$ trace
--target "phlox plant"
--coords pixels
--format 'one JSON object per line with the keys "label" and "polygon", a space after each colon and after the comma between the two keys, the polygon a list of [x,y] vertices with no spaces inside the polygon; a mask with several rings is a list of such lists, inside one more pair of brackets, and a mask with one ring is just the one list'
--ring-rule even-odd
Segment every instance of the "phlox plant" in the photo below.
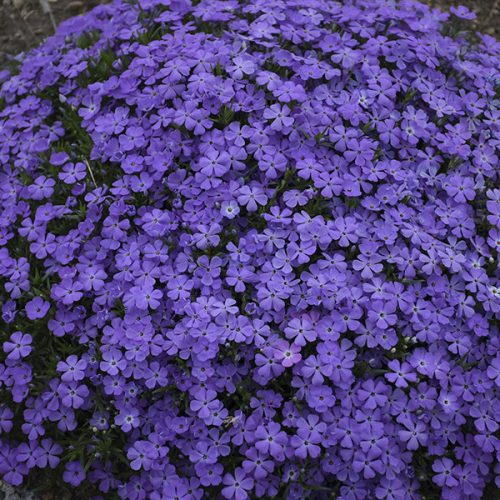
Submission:
{"label": "phlox plant", "polygon": [[498,253],[500,243],[499,132],[498,88],[500,44],[493,37],[468,31],[474,14],[461,6],[445,13],[412,0],[140,0],[115,2],[63,23],[41,46],[16,58],[0,78],[0,478],[14,486],[26,484],[86,498],[161,499],[458,499],[493,498],[499,474],[500,296]]}

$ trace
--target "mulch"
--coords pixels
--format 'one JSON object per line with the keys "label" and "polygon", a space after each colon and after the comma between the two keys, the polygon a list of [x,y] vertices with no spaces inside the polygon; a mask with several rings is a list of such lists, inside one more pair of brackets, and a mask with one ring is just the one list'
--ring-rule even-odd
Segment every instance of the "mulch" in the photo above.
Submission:
{"label": "mulch", "polygon": [[0,0],[0,67],[16,55],[40,44],[43,40],[54,32],[54,27],[67,18],[84,13],[101,3],[105,3],[109,0]]}
{"label": "mulch", "polygon": [[477,14],[477,18],[471,24],[471,29],[485,33],[500,39],[500,0],[420,0],[434,7],[440,8],[442,10],[447,10],[452,6],[456,7],[462,5],[468,7],[469,9]]}

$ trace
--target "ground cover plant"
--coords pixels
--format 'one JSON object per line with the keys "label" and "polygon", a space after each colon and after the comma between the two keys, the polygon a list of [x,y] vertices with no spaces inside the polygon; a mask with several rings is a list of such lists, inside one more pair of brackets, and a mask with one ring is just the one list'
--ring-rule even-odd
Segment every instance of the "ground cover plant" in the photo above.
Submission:
{"label": "ground cover plant", "polygon": [[498,258],[500,227],[498,74],[500,45],[494,38],[466,31],[473,14],[463,7],[444,13],[413,1],[321,1],[143,0],[102,5],[82,17],[65,21],[54,36],[0,75],[0,476],[14,486],[30,480],[50,487],[62,479],[79,496],[134,499],[247,498],[338,498],[342,499],[485,498],[494,490],[497,465],[500,368],[498,320],[500,309]]}

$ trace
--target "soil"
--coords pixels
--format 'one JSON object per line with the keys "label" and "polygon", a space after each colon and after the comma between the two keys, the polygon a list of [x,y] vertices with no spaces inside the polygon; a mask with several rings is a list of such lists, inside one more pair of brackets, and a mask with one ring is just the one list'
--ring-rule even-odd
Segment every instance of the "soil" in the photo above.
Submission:
{"label": "soil", "polygon": [[442,10],[447,10],[451,7],[457,7],[461,5],[468,7],[472,11],[476,13],[477,17],[471,24],[471,29],[494,36],[498,39],[500,39],[500,0],[419,0]]}
{"label": "soil", "polygon": [[110,0],[0,0],[0,67],[7,61],[16,55],[40,44],[43,40],[54,32],[54,27],[67,18],[81,14],[101,3],[106,3]]}
{"label": "soil", "polygon": [[[66,18],[84,13],[100,3],[105,3],[110,0],[0,0],[0,67],[17,54],[25,51],[39,44],[48,36],[52,34],[56,25]],[[427,4],[444,9],[451,6],[465,5],[477,13],[478,17],[473,24],[474,29],[500,38],[500,0],[424,0]]]}

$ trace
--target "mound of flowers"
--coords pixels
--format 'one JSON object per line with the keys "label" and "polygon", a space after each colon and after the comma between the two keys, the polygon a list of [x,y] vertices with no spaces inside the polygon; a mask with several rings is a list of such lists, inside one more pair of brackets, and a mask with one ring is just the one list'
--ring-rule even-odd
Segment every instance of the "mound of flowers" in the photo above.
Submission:
{"label": "mound of flowers", "polygon": [[142,0],[117,1],[62,24],[55,35],[0,74],[0,477],[10,484],[65,485],[85,498],[168,499],[214,498],[479,499],[493,491],[500,447],[498,432],[500,365],[498,248],[500,244],[499,133],[498,89],[500,44],[494,38],[466,32],[472,13],[461,7],[446,14],[410,0],[299,0]]}

